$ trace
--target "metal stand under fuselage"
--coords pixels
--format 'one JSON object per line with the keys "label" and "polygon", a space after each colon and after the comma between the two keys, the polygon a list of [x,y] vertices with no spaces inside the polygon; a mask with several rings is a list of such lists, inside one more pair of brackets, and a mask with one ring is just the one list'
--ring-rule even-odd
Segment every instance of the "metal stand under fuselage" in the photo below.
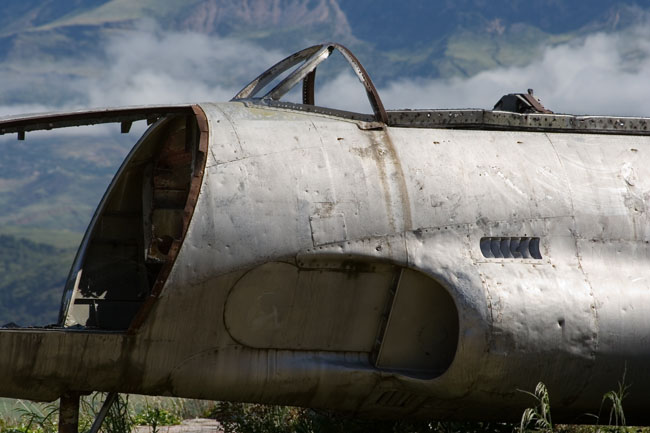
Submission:
{"label": "metal stand under fuselage", "polygon": [[[59,433],[79,433],[78,427],[80,400],[80,394],[71,392],[61,396],[60,400],[59,423]],[[115,391],[107,394],[107,396],[100,410],[97,414],[89,432],[87,433],[97,433],[113,403],[117,400],[118,395]]]}

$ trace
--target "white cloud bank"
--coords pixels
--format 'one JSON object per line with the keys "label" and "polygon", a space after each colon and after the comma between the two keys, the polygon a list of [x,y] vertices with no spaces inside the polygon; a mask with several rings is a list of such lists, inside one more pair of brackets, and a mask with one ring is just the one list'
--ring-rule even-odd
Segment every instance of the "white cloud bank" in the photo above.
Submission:
{"label": "white cloud bank", "polygon": [[[59,88],[69,97],[64,104],[43,101],[38,104],[15,104],[0,106],[0,115],[90,107],[209,101],[227,101],[245,84],[265,69],[289,53],[267,50],[252,43],[191,33],[163,32],[150,23],[139,30],[121,33],[110,38],[93,54],[89,54],[78,64],[72,65],[64,60],[30,65],[30,70],[40,71],[39,79]],[[640,26],[624,32],[609,34],[599,33],[571,43],[547,48],[539,58],[527,66],[488,70],[469,78],[437,79],[406,79],[392,82],[378,89],[387,108],[491,108],[503,94],[534,89],[543,104],[556,112],[645,116],[650,116],[650,26]],[[344,73],[327,83],[320,82],[316,101],[328,106],[364,111],[369,109],[359,83],[351,73]],[[29,78],[0,70],[0,82],[9,87],[29,86]],[[83,72],[62,79],[54,73],[58,70],[73,70]]]}
{"label": "white cloud bank", "polygon": [[282,53],[267,50],[250,43],[192,33],[162,33],[153,26],[134,32],[123,33],[109,40],[106,48],[107,68],[101,80],[90,78],[85,84],[90,105],[133,105],[177,102],[226,101],[233,97],[239,81],[244,85],[247,77],[258,74],[282,57]]}
{"label": "white cloud bank", "polygon": [[[435,79],[410,79],[395,81],[378,90],[384,103],[389,108],[492,108],[501,96],[508,93],[526,92],[527,88],[533,88],[546,107],[558,113],[650,116],[650,26],[640,26],[625,32],[610,34],[598,33],[581,40],[545,49],[541,57],[524,67],[499,68],[482,72],[469,78]],[[351,75],[342,75],[321,94],[328,104],[334,104],[338,100],[346,101],[352,85],[359,86]],[[367,110],[365,103],[354,102],[348,107]]]}
{"label": "white cloud bank", "polygon": [[[251,43],[193,33],[163,32],[151,23],[145,23],[139,30],[122,32],[109,38],[93,53],[87,53],[78,59],[57,60],[45,62],[29,60],[14,68],[0,70],[0,81],[5,89],[11,89],[14,94],[22,87],[29,95],[30,77],[39,85],[54,86],[58,97],[36,103],[21,103],[0,105],[0,115],[93,107],[216,101],[228,101],[244,85],[247,78],[258,74],[284,56],[280,51],[270,51]],[[30,71],[27,77],[18,71]],[[62,104],[55,102],[62,99],[66,101]]]}

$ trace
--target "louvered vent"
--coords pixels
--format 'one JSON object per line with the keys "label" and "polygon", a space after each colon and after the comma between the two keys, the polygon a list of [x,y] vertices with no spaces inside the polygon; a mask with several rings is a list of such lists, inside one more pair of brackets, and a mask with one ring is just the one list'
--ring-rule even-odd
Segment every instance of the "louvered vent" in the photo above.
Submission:
{"label": "louvered vent", "polygon": [[413,398],[414,396],[409,393],[393,390],[383,392],[376,401],[376,404],[384,406],[395,407],[407,407]]}
{"label": "louvered vent", "polygon": [[486,258],[515,259],[536,259],[541,260],[542,256],[540,250],[540,237],[485,237],[480,239],[480,246],[482,254]]}

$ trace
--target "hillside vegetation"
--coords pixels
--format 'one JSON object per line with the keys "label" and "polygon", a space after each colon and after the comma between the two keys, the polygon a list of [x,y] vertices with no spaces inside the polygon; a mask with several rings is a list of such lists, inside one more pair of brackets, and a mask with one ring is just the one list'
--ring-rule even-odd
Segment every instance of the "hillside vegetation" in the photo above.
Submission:
{"label": "hillside vegetation", "polygon": [[35,137],[22,141],[4,139],[0,141],[2,152],[0,159],[0,326],[11,322],[23,326],[45,325],[56,323],[63,287],[78,245],[94,210],[111,180],[118,166],[135,139],[132,135],[78,136],[54,134],[53,139]]}
{"label": "hillside vegetation", "polygon": [[46,325],[56,323],[62,290],[71,263],[75,252],[75,248],[58,248],[48,244],[34,242],[24,238],[15,237],[10,235],[0,235],[0,325],[5,326],[15,324],[22,326]]}
{"label": "hillside vegetation", "polygon": [[[102,39],[123,30],[138,27],[144,20],[155,21],[164,31],[188,31],[249,41],[285,52],[295,51],[310,43],[333,40],[348,44],[362,57],[378,83],[403,76],[433,77],[468,76],[491,67],[525,64],[538,55],[541,47],[591,32],[616,30],[644,20],[650,5],[646,0],[633,0],[614,3],[604,0],[577,2],[546,0],[489,2],[481,0],[426,2],[407,0],[397,3],[387,0],[205,0],[145,0],[134,2],[130,0],[10,0],[3,3],[0,18],[0,70],[13,67],[33,58],[71,59],[71,66],[77,58],[94,51]],[[0,89],[0,103],[16,99],[8,89]],[[89,73],[93,71],[76,71],[72,68],[68,73]]]}

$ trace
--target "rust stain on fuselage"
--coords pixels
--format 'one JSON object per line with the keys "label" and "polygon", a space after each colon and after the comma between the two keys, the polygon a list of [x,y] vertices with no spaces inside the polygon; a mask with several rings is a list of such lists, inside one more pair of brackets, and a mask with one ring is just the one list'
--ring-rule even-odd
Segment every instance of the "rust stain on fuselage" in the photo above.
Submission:
{"label": "rust stain on fuselage", "polygon": [[[412,227],[412,221],[410,201],[404,173],[397,153],[386,126],[379,130],[368,130],[366,134],[370,142],[370,147],[366,149],[358,148],[351,149],[360,156],[366,158],[370,158],[375,162],[382,188],[387,215],[391,229],[395,231],[410,231]],[[401,215],[396,211],[394,201],[399,201]]]}

